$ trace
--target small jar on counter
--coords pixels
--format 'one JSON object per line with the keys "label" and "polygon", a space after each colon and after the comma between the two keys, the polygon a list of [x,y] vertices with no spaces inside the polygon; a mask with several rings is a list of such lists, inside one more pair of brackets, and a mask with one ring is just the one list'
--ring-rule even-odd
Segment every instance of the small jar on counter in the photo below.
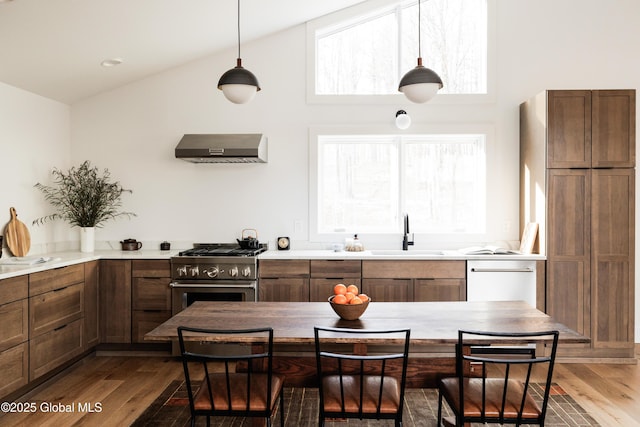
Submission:
{"label": "small jar on counter", "polygon": [[351,252],[357,252],[364,251],[364,247],[360,240],[359,241],[358,237],[356,233],[353,238],[354,239],[348,238],[345,241],[345,250]]}

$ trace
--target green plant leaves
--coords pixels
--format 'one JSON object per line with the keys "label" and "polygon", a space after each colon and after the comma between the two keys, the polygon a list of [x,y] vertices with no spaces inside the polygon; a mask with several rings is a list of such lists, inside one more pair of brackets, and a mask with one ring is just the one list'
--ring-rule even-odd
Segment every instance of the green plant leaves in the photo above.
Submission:
{"label": "green plant leaves", "polygon": [[50,221],[60,219],[65,221],[73,226],[86,227],[101,227],[104,222],[123,216],[131,217],[137,215],[130,212],[120,212],[122,206],[121,197],[124,192],[132,193],[132,191],[123,188],[119,182],[111,182],[110,172],[105,168],[101,173],[97,167],[92,167],[89,161],[85,161],[78,167],[72,167],[66,172],[56,169],[52,171],[54,186],[47,186],[37,182],[34,187],[43,192],[46,201],[47,200],[58,212],[34,220],[32,225],[38,225]]}

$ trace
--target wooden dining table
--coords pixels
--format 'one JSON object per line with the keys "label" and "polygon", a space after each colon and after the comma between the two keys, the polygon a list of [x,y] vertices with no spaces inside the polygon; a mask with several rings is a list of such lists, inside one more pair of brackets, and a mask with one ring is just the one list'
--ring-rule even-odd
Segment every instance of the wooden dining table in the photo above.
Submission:
{"label": "wooden dining table", "polygon": [[[470,330],[516,332],[559,330],[559,345],[568,344],[588,343],[589,339],[522,301],[466,302],[371,302],[363,315],[357,320],[348,321],[340,319],[327,302],[219,302],[197,301],[145,335],[145,341],[162,341],[177,340],[177,327],[182,326],[209,329],[239,329],[271,326],[274,331],[274,370],[286,375],[288,386],[308,386],[314,384],[316,366],[314,357],[314,326],[322,326],[380,330],[406,328],[411,328],[408,387],[425,387],[434,386],[438,377],[455,374],[454,350],[460,329]],[[353,337],[353,345],[359,345],[361,350],[381,343],[380,338],[362,335]],[[210,337],[210,341],[224,342],[227,338],[222,335]],[[194,341],[202,341],[202,337],[194,337]]]}

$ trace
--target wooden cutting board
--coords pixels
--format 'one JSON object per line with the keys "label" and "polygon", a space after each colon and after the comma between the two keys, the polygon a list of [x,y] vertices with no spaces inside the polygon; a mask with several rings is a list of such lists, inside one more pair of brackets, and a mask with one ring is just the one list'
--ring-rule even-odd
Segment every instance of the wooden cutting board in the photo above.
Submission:
{"label": "wooden cutting board", "polygon": [[14,256],[21,257],[26,256],[30,248],[30,234],[25,224],[18,220],[16,211],[14,207],[10,208],[11,219],[5,228],[5,240],[9,249]]}

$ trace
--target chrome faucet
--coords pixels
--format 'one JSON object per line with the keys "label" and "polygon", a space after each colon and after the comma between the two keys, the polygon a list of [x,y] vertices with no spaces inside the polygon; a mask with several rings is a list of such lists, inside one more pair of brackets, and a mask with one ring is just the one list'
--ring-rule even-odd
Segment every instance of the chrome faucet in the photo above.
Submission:
{"label": "chrome faucet", "polygon": [[409,240],[409,221],[408,214],[404,213],[404,233],[403,237],[402,250],[406,251],[410,245],[414,245],[414,240],[413,242],[414,237],[412,233],[412,240]]}

